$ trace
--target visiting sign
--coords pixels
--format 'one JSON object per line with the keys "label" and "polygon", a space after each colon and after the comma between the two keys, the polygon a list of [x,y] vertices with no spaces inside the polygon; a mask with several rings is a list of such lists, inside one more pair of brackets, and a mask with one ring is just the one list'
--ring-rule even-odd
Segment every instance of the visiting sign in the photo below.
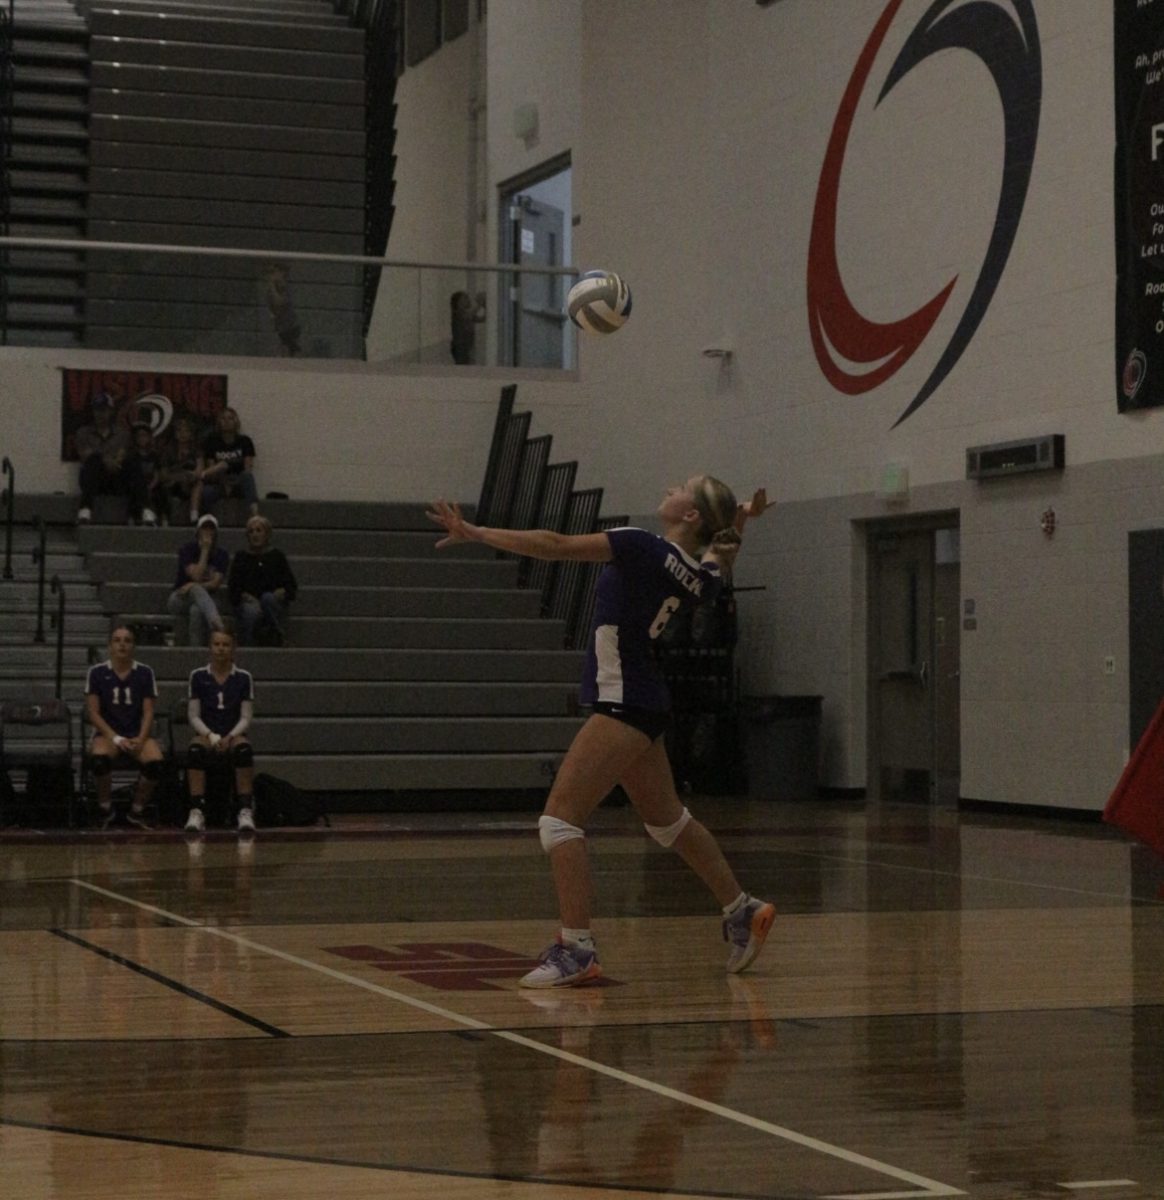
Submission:
{"label": "visiting sign", "polygon": [[146,423],[156,439],[166,433],[177,420],[184,418],[192,424],[196,435],[213,427],[216,415],[227,405],[227,375],[62,368],[61,461],[78,461],[73,438],[79,428],[89,422],[94,400],[100,396],[109,398],[117,423],[127,427]]}

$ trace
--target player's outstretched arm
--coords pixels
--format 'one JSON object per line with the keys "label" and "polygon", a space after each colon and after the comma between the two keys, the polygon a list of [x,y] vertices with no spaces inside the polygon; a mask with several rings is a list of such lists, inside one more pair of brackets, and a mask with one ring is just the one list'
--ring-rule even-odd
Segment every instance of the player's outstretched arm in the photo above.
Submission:
{"label": "player's outstretched arm", "polygon": [[565,535],[549,530],[507,530],[476,525],[465,520],[458,505],[438,499],[427,513],[428,518],[445,531],[445,536],[437,542],[437,549],[464,542],[480,542],[498,550],[541,559],[565,559],[604,562],[613,558],[609,540],[604,533],[581,535]]}

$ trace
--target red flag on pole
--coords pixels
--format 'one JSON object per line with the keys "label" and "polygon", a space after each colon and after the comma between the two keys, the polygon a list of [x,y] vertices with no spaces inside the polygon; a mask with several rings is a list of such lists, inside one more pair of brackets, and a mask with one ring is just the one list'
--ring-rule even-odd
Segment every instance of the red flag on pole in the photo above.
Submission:
{"label": "red flag on pole", "polygon": [[1164,858],[1164,701],[1162,701],[1132,754],[1104,810],[1103,819],[1145,844]]}

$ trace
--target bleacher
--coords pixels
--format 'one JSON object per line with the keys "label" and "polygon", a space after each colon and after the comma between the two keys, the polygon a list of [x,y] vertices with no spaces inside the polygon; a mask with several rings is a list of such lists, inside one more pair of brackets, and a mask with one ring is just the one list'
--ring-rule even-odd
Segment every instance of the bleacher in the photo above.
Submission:
{"label": "bleacher", "polygon": [[289,264],[288,291],[303,341],[292,350],[273,320],[271,270],[287,250],[340,255],[383,255],[393,212],[395,36],[391,6],[381,5],[371,28],[354,4],[318,0],[16,0],[12,21],[0,23],[10,41],[11,72],[0,73],[0,101],[13,120],[0,134],[6,176],[0,189],[0,227],[13,236],[243,250],[255,256],[214,257],[69,248],[16,248],[9,253],[0,319],[20,344],[224,354],[302,354],[359,360],[379,274],[358,264],[310,261]]}
{"label": "bleacher", "polygon": [[[439,534],[425,516],[424,503],[356,504],[288,499],[262,502],[300,584],[284,648],[239,648],[239,660],[257,680],[254,742],[261,769],[324,796],[329,810],[372,811],[392,807],[539,806],[580,720],[575,702],[597,565],[568,563],[559,570],[470,545],[435,550]],[[101,497],[92,526],[74,526],[75,498],[24,496],[13,504],[16,521],[46,521],[45,568],[67,592],[60,665],[60,693],[78,708],[90,655],[104,654],[110,618],[128,619],[156,640],[139,646],[137,658],[155,668],[163,712],[184,698],[188,673],[206,662],[206,650],[163,644],[178,547],[193,535],[189,527],[148,528],[98,522],[121,502]],[[512,414],[514,388],[505,388],[481,497],[476,506],[491,523],[586,532],[610,522],[598,519],[601,489],[562,489],[576,465],[548,463],[549,438],[528,438],[529,413]],[[57,630],[47,630],[45,643],[35,643],[37,587],[36,532],[18,524],[12,581],[0,581],[0,698],[25,702],[55,695]],[[236,509],[220,531],[220,544],[232,552],[243,545],[243,512]],[[21,737],[51,736],[33,729]]]}
{"label": "bleacher", "polygon": [[[578,722],[570,711],[580,668],[578,652],[563,650],[564,624],[538,616],[538,594],[517,588],[518,564],[472,546],[438,552],[421,505],[352,505],[298,502],[291,513],[275,500],[262,506],[276,528],[275,542],[287,555],[301,587],[289,624],[289,645],[282,648],[242,648],[238,655],[255,677],[258,700],[255,742],[266,770],[310,790],[371,793],[415,790],[534,789],[545,787]],[[192,536],[189,530],[90,526],[79,531],[79,544],[102,605],[109,613],[133,613],[136,624],[166,624],[165,601],[172,586],[177,547]],[[205,661],[204,650],[151,645],[138,656],[155,668],[164,705],[182,694],[189,671]],[[243,545],[242,529],[226,528],[219,542],[232,553]]]}

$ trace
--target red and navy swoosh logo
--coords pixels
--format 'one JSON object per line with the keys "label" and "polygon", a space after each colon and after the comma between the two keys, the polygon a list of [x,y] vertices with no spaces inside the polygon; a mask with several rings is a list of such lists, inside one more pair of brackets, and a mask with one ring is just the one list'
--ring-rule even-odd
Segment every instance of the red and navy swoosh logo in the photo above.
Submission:
{"label": "red and navy swoosh logo", "polygon": [[[1003,105],[1005,142],[1002,184],[990,243],[964,313],[928,378],[896,421],[899,425],[929,398],[954,367],[976,332],[994,295],[1011,250],[1027,194],[1037,140],[1042,88],[1041,48],[1031,0],[1011,0],[1009,9],[995,0],[935,0],[904,43],[878,94],[878,105],[907,73],[928,57],[946,49],[963,49],[975,54],[989,70]],[[845,91],[830,136],[818,186],[808,257],[808,316],[813,347],[822,372],[836,389],[851,396],[870,391],[897,373],[925,341],[956,284],[957,275],[917,311],[892,322],[873,322],[856,309],[846,292],[837,259],[836,236],[838,194],[843,163],[857,107],[887,33],[903,0],[890,0],[861,52]],[[861,372],[852,367],[876,364]]]}

